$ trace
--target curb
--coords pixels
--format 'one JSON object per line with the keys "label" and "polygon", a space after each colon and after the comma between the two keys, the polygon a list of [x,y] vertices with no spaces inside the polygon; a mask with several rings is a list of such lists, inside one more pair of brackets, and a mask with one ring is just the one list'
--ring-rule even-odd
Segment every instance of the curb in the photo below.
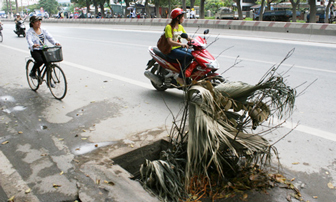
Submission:
{"label": "curb", "polygon": [[[285,22],[263,21],[251,21],[229,20],[219,20],[197,19],[187,19],[183,23],[184,27],[197,27],[204,28],[227,29],[253,31],[275,32],[284,33],[309,34],[310,35],[327,35],[336,36],[336,24],[316,23],[297,23]],[[107,24],[111,25],[115,24],[134,25],[160,26],[164,26],[169,23],[170,23],[170,19],[162,18],[140,19],[120,18],[98,19],[89,19],[43,19],[44,23],[64,23],[87,24]],[[4,19],[3,22],[12,22],[12,19]]]}

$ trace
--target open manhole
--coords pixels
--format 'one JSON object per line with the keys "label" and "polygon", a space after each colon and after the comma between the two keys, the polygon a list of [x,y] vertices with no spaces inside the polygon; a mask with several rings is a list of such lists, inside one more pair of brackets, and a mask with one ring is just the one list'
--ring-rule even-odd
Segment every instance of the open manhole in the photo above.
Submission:
{"label": "open manhole", "polygon": [[141,164],[145,163],[146,158],[147,159],[151,161],[159,159],[161,151],[166,150],[171,147],[170,143],[165,140],[161,139],[161,140],[154,142],[153,144],[147,145],[122,155],[112,159],[114,163],[119,165],[130,173],[135,177],[132,178],[137,179],[141,178],[140,177],[140,168]]}

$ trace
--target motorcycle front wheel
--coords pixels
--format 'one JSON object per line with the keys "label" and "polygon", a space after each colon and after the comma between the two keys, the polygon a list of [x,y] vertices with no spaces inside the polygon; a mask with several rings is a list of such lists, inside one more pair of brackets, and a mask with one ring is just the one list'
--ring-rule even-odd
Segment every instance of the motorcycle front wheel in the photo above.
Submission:
{"label": "motorcycle front wheel", "polygon": [[225,80],[222,76],[218,75],[219,76],[212,77],[211,79],[207,79],[213,84],[211,85],[216,86],[224,82],[225,82]]}
{"label": "motorcycle front wheel", "polygon": [[[162,80],[164,79],[164,74],[163,76],[164,72],[162,71],[163,67],[162,69],[157,63],[151,70],[151,74],[152,73],[157,76]],[[157,84],[152,81],[151,82],[152,84],[155,89],[159,91],[163,91],[167,90],[167,88],[164,84],[160,85]]]}

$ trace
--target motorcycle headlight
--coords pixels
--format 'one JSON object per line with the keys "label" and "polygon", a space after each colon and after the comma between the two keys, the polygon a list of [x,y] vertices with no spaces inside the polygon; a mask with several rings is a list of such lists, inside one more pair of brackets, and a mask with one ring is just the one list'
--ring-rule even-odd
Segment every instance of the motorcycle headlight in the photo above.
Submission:
{"label": "motorcycle headlight", "polygon": [[205,64],[208,68],[215,69],[219,69],[220,67],[220,66],[217,60],[214,60],[210,61],[211,62]]}

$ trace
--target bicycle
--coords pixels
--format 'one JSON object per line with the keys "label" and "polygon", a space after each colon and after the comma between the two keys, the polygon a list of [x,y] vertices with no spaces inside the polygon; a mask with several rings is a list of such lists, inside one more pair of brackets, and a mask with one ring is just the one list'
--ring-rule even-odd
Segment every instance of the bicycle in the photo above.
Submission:
{"label": "bicycle", "polygon": [[[56,99],[61,100],[64,98],[67,92],[67,83],[65,75],[63,71],[55,62],[59,62],[63,60],[62,49],[58,45],[54,47],[44,48],[42,52],[46,61],[46,62],[42,67],[38,69],[37,74],[37,79],[29,76],[30,73],[33,67],[35,62],[33,58],[29,57],[26,63],[26,76],[30,87],[33,91],[37,91],[40,85],[45,81],[51,93]],[[46,81],[45,79],[46,76]]]}

